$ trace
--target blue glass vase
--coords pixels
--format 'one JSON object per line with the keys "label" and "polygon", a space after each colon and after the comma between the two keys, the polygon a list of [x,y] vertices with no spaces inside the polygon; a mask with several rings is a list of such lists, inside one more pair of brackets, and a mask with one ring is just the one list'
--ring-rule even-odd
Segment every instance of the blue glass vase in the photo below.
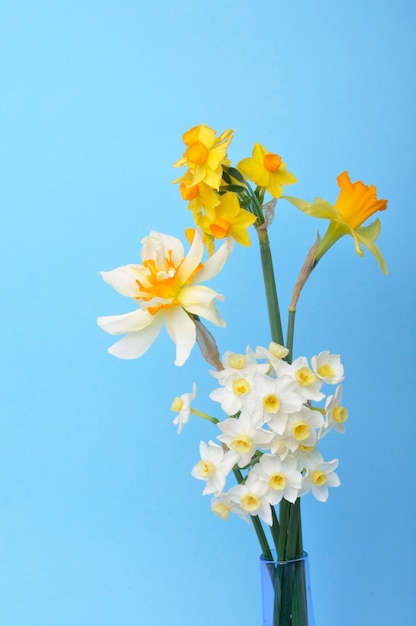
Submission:
{"label": "blue glass vase", "polygon": [[[312,604],[308,563],[308,556],[305,552],[302,557],[290,561],[266,560],[263,556],[260,558],[261,570],[263,617],[263,626],[315,626]],[[277,553],[272,551],[274,559]]]}

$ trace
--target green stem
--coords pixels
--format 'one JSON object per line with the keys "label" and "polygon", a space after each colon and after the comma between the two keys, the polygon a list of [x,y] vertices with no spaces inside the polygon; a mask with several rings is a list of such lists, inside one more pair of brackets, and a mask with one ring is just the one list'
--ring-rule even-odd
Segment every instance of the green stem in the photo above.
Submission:
{"label": "green stem", "polygon": [[206,420],[211,422],[215,424],[216,424],[220,421],[218,419],[207,414],[196,409],[192,408],[191,407],[190,412],[193,414]]}
{"label": "green stem", "polygon": [[293,358],[293,351],[294,333],[295,319],[296,311],[289,309],[288,325],[287,338],[287,342],[286,347],[288,348],[289,352],[285,360],[290,364]]}
{"label": "green stem", "polygon": [[280,345],[284,345],[282,326],[275,279],[271,252],[267,229],[263,228],[257,230],[259,239],[262,265],[266,296],[269,320],[272,340]]}
{"label": "green stem", "polygon": [[278,547],[278,561],[286,561],[286,552],[287,538],[288,526],[290,511],[290,504],[286,499],[282,499],[280,503],[279,509],[280,525],[280,533]]}
{"label": "green stem", "polygon": [[276,512],[275,507],[271,505],[272,521],[271,532],[276,551],[276,554],[278,551],[279,540],[280,532],[280,526]]}
{"label": "green stem", "polygon": [[301,523],[300,498],[297,498],[294,504],[291,504],[290,509],[290,513],[288,529],[286,559],[290,560],[301,557],[303,554],[298,552],[298,547],[300,543],[299,538],[300,540]]}

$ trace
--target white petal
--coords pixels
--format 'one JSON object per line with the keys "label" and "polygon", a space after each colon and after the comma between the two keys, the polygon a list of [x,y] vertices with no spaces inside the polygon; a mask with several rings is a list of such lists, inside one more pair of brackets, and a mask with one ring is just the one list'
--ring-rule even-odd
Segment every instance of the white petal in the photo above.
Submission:
{"label": "white petal", "polygon": [[163,267],[165,262],[165,253],[167,249],[172,251],[172,259],[176,267],[182,260],[184,255],[183,248],[181,241],[174,237],[151,230],[150,234],[142,239],[142,243],[141,258],[144,260],[149,259],[153,259],[159,268]]}
{"label": "white petal", "polygon": [[131,333],[126,336],[111,346],[108,351],[114,356],[124,359],[131,359],[140,357],[148,350],[159,334],[162,324],[162,319],[156,316],[152,324],[151,324],[139,332]]}
{"label": "white petal", "polygon": [[226,325],[224,320],[220,316],[215,305],[215,298],[223,300],[223,296],[208,287],[199,285],[200,286],[189,286],[182,289],[179,295],[180,301],[184,309],[195,315],[200,316],[217,325],[223,327]]}
{"label": "white petal", "polygon": [[139,309],[126,314],[110,316],[105,316],[97,318],[97,324],[105,331],[113,335],[136,332],[141,330],[153,323],[155,316],[150,315],[149,313]]}
{"label": "white petal", "polygon": [[197,273],[196,278],[198,283],[207,281],[216,276],[221,270],[228,258],[231,252],[232,245],[232,241],[227,240],[204,264],[204,267]]}
{"label": "white petal", "polygon": [[180,366],[187,360],[194,345],[196,340],[196,331],[194,322],[189,317],[185,311],[180,307],[174,307],[163,312],[166,328],[169,335],[176,345],[176,354],[175,365]]}
{"label": "white petal", "polygon": [[201,235],[197,229],[190,249],[186,257],[178,269],[178,276],[181,284],[185,284],[189,279],[192,275],[198,266],[201,261],[203,254],[204,248]]}
{"label": "white petal", "polygon": [[101,275],[104,281],[110,285],[117,291],[123,295],[130,297],[137,297],[138,293],[138,286],[136,280],[140,280],[140,274],[138,270],[142,266],[130,264],[130,265],[123,266],[107,272],[100,272]]}

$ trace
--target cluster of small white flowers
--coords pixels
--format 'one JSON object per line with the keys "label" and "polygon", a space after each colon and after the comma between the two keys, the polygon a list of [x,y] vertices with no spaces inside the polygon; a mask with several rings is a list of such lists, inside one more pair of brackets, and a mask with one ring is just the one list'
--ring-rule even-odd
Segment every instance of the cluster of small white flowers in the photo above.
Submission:
{"label": "cluster of small white flowers", "polygon": [[[225,520],[232,511],[248,521],[250,515],[258,515],[267,525],[272,525],[271,507],[279,503],[283,498],[292,503],[298,498],[311,491],[316,499],[323,502],[328,498],[328,488],[341,485],[336,471],[338,460],[325,461],[317,446],[320,439],[332,429],[344,433],[348,410],[341,405],[344,370],[339,356],[325,351],[312,358],[310,366],[305,357],[300,357],[291,364],[284,361],[288,350],[272,342],[268,349],[259,346],[254,352],[247,348],[246,354],[225,353],[222,362],[224,369],[210,373],[218,380],[220,387],[211,392],[210,397],[220,404],[227,417],[216,425],[221,432],[217,438],[222,445],[210,441],[208,445],[200,442],[200,460],[192,470],[192,476],[205,482],[204,494],[212,494],[211,510]],[[224,492],[227,476],[236,465],[238,469],[238,475],[242,482]],[[324,385],[336,385],[335,393],[326,397],[321,390]],[[311,404],[320,403],[320,407]]]}

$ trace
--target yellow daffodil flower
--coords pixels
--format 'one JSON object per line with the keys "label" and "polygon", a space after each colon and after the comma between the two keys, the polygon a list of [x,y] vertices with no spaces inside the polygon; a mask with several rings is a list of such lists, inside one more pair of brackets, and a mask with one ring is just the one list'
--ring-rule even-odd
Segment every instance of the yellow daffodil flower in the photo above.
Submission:
{"label": "yellow daffodil flower", "polygon": [[283,186],[296,183],[297,179],[294,175],[286,170],[286,163],[284,163],[279,155],[268,152],[266,148],[259,143],[255,143],[251,158],[246,158],[239,162],[238,169],[259,187],[266,188],[273,197],[278,198],[283,195]]}
{"label": "yellow daffodil flower", "polygon": [[111,271],[101,273],[103,279],[120,293],[133,299],[138,304],[138,309],[126,314],[98,318],[98,325],[107,332],[113,335],[126,334],[123,338],[110,347],[109,352],[117,357],[125,359],[137,358],[146,352],[155,340],[164,324],[169,335],[176,345],[176,365],[182,365],[187,359],[196,340],[196,332],[195,325],[189,314],[204,318],[219,326],[226,326],[216,309],[215,299],[223,300],[222,296],[210,288],[199,284],[215,276],[222,268],[229,255],[229,246],[227,241],[206,262],[202,263],[204,249],[201,230],[197,228],[188,255],[184,256],[183,244],[174,237],[152,231],[142,242],[142,264],[122,266]]}
{"label": "yellow daffodil flower", "polygon": [[192,186],[188,186],[192,179],[192,175],[189,170],[184,176],[184,180],[180,184],[180,193],[183,199],[188,202],[188,209],[192,211],[195,221],[202,216],[203,212],[211,217],[215,217],[215,208],[220,202],[220,195],[211,187],[203,182]]}
{"label": "yellow daffodil flower", "polygon": [[365,227],[360,225],[376,212],[385,210],[387,206],[387,200],[377,200],[376,189],[373,185],[368,186],[360,181],[352,183],[346,170],[338,176],[337,180],[340,190],[335,206],[318,197],[312,204],[293,197],[285,197],[295,206],[305,213],[314,217],[331,220],[328,229],[318,246],[316,257],[316,263],[339,238],[346,234],[351,235],[354,240],[355,250],[359,256],[363,256],[364,252],[361,245],[367,248],[375,257],[382,271],[387,275],[387,269],[385,261],[379,249],[374,243],[380,233],[381,227],[380,219],[377,219]]}
{"label": "yellow daffodil flower", "polygon": [[174,164],[174,167],[179,167],[188,166],[191,177],[188,175],[189,182],[185,181],[186,174],[173,182],[185,182],[185,186],[192,186],[197,185],[202,182],[214,189],[218,190],[220,186],[222,177],[222,165],[226,160],[227,150],[233,135],[233,130],[226,130],[216,138],[216,131],[205,125],[201,124],[190,129],[183,136],[183,141],[187,147],[183,157]]}
{"label": "yellow daffodil flower", "polygon": [[251,242],[247,230],[256,220],[256,216],[246,210],[241,208],[236,194],[231,192],[227,192],[220,197],[220,204],[214,208],[214,214],[202,216],[198,222],[205,234],[204,242],[210,255],[214,249],[214,239],[221,240],[230,237],[242,246],[249,246]]}

